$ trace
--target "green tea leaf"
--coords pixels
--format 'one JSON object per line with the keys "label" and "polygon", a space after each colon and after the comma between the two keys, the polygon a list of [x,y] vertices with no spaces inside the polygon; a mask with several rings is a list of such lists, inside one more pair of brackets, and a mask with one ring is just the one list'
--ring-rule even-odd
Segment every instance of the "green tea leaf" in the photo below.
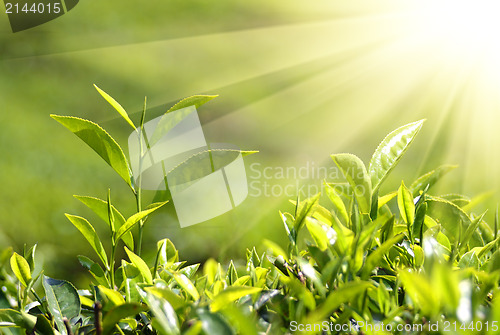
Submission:
{"label": "green tea leaf", "polygon": [[202,327],[205,334],[230,335],[234,335],[235,333],[233,329],[229,325],[225,319],[218,313],[211,313],[204,309],[198,309],[197,313],[199,317],[202,322]]}
{"label": "green tea leaf", "polygon": [[401,270],[398,274],[401,281],[406,292],[412,300],[416,307],[422,310],[425,314],[430,315],[436,314],[440,306],[440,302],[439,291],[436,295],[436,290],[431,282],[421,274],[404,270]]}
{"label": "green tea leaf", "polygon": [[185,302],[183,298],[173,292],[173,291],[168,288],[152,287],[147,287],[146,286],[145,291],[154,295],[157,297],[168,301],[172,307],[176,310],[181,307],[185,305]]}
{"label": "green tea leaf", "polygon": [[115,241],[117,241],[122,238],[127,233],[142,219],[143,219],[150,214],[168,202],[161,202],[163,203],[156,204],[152,207],[135,214],[128,218],[124,224],[119,228],[116,234]]}
{"label": "green tea leaf", "polygon": [[153,313],[155,317],[152,324],[155,329],[161,334],[166,335],[175,335],[180,334],[179,325],[179,321],[174,309],[167,300],[158,297],[152,294],[147,292],[141,291],[141,295]]}
{"label": "green tea leaf", "polygon": [[200,299],[199,293],[198,292],[196,288],[193,284],[184,274],[174,273],[173,272],[173,276],[176,282],[188,293],[192,296],[195,301]]}
{"label": "green tea leaf", "polygon": [[256,293],[261,291],[263,288],[244,286],[233,286],[225,289],[216,295],[210,305],[210,310],[213,312],[217,312],[225,306],[232,303],[237,300],[247,295]]}
{"label": "green tea leaf", "polygon": [[379,209],[385,205],[395,197],[397,196],[398,192],[396,191],[390,193],[385,195],[378,198],[378,209]]}
{"label": "green tea leaf", "polygon": [[158,264],[166,268],[167,268],[175,263],[179,260],[178,252],[174,245],[170,239],[163,239],[157,242],[158,252]]}
{"label": "green tea leaf", "polygon": [[95,123],[84,119],[68,116],[61,116],[52,114],[51,117],[63,125],[81,139],[100,156],[121,176],[130,187],[132,186],[129,166],[122,149],[117,143],[105,130]]}
{"label": "green tea leaf", "polygon": [[484,217],[486,213],[485,211],[483,214],[475,218],[467,228],[461,239],[460,244],[460,250],[463,251],[473,236],[473,235],[477,230]]}
{"label": "green tea leaf", "polygon": [[36,322],[36,317],[23,312],[18,311],[13,309],[0,309],[0,327],[19,327],[25,329],[30,332],[34,329]]}
{"label": "green tea leaf", "polygon": [[27,261],[20,255],[14,252],[10,259],[10,263],[12,270],[16,276],[19,281],[26,287],[27,287],[32,278],[31,276],[31,272],[30,267]]}
{"label": "green tea leaf", "polygon": [[[104,221],[109,225],[108,214],[108,208],[107,201],[93,197],[87,196],[82,196],[74,195],[74,197],[80,201],[88,207]],[[126,221],[122,214],[113,206],[111,206],[115,220],[118,224],[116,228],[121,227]],[[134,245],[132,233],[130,231],[121,237],[127,247],[133,251],[134,249]],[[117,231],[114,228],[113,231]]]}
{"label": "green tea leaf", "polygon": [[286,285],[298,299],[300,301],[309,309],[313,311],[316,307],[316,302],[313,295],[311,291],[307,288],[297,279],[293,277],[281,276],[280,275],[279,279],[282,283]]}
{"label": "green tea leaf", "polygon": [[91,224],[85,219],[81,217],[68,214],[65,214],[70,221],[82,234],[92,247],[106,267],[108,263],[107,257],[103,246],[96,232]]}
{"label": "green tea leaf", "polygon": [[371,202],[372,188],[370,179],[364,164],[357,156],[350,154],[336,154],[331,156],[336,165],[337,165],[352,188],[353,188],[355,197],[359,207],[361,214],[369,214],[371,209]]}
{"label": "green tea leaf", "polygon": [[195,106],[195,109],[215,98],[219,96],[217,95],[193,95],[195,96],[188,97],[183,99],[170,108],[166,113],[168,113],[185,108],[191,106]]}
{"label": "green tea leaf", "polygon": [[140,272],[143,279],[145,283],[152,284],[153,284],[153,280],[151,272],[149,268],[143,259],[131,251],[126,247],[124,248],[130,260],[137,268]]}
{"label": "green tea leaf", "polygon": [[121,320],[128,317],[132,317],[138,314],[147,310],[147,308],[138,303],[123,303],[123,304],[116,306],[104,315],[102,324],[102,328],[103,334],[107,335],[108,334],[112,334],[116,324]]}
{"label": "green tea leaf", "polygon": [[306,225],[308,230],[310,234],[313,238],[316,244],[321,251],[325,251],[327,248],[335,243],[337,238],[337,234],[335,230],[328,226],[313,218],[306,218]]}
{"label": "green tea leaf", "polygon": [[70,318],[77,317],[80,313],[80,300],[77,291],[71,283],[63,280],[52,279],[44,275],[42,282],[45,292],[49,311],[52,315],[60,333],[64,335],[68,335],[62,318],[72,319]]}
{"label": "green tea leaf", "polygon": [[323,303],[315,310],[310,313],[307,317],[307,323],[315,323],[323,320],[328,317],[331,313],[337,309],[343,304],[353,300],[373,286],[368,282],[360,281],[358,282],[349,282],[345,284],[337,289],[331,292]]}
{"label": "green tea leaf", "polygon": [[110,285],[104,271],[98,263],[96,263],[89,258],[88,257],[79,255],[81,256],[77,256],[78,259],[81,265],[87,269],[91,274],[99,285],[103,285],[104,286],[109,287]]}
{"label": "green tea leaf", "polygon": [[413,224],[415,215],[415,206],[413,200],[412,194],[406,187],[403,181],[398,191],[398,205],[402,219],[409,227]]}
{"label": "green tea leaf", "polygon": [[402,233],[393,237],[386,241],[381,245],[366,258],[365,264],[362,271],[362,279],[368,279],[370,274],[373,269],[379,265],[384,255],[386,255],[391,248],[402,240],[404,236]]}
{"label": "green tea leaf", "polygon": [[349,223],[349,216],[346,208],[344,203],[342,199],[335,189],[335,187],[328,183],[324,182],[324,186],[326,194],[334,206],[337,214],[340,217],[341,221],[344,225],[348,225]]}
{"label": "green tea leaf", "polygon": [[455,165],[443,165],[434,170],[431,171],[423,175],[418,178],[411,184],[410,189],[412,191],[413,197],[417,197],[421,191],[425,190],[427,186],[430,188],[436,183],[446,174],[459,166]]}
{"label": "green tea leaf", "polygon": [[136,127],[132,121],[129,117],[128,114],[122,106],[113,98],[94,84],[94,86],[101,96],[117,111],[134,130],[136,130]]}
{"label": "green tea leaf", "polygon": [[442,226],[447,232],[447,236],[453,241],[459,238],[460,229],[463,233],[471,225],[471,221],[468,215],[458,206],[446,200],[428,196],[427,202],[428,206],[427,214]]}
{"label": "green tea leaf", "polygon": [[56,335],[56,333],[51,324],[49,320],[42,314],[41,314],[36,317],[36,321],[35,328],[38,333],[42,335]]}
{"label": "green tea leaf", "polygon": [[37,244],[34,244],[32,247],[27,250],[25,248],[23,256],[26,260],[28,263],[31,269],[35,270],[35,255]]}
{"label": "green tea leaf", "polygon": [[294,230],[298,233],[303,226],[305,222],[305,218],[313,214],[316,206],[318,204],[319,198],[321,194],[319,193],[314,196],[305,200],[299,202],[296,208],[296,215],[294,225]]}
{"label": "green tea leaf", "polygon": [[105,297],[112,307],[115,307],[120,305],[125,304],[125,300],[121,293],[113,289],[111,289],[101,285],[99,285],[98,288],[100,294],[105,296]]}
{"label": "green tea leaf", "polygon": [[471,250],[463,255],[460,259],[459,264],[458,262],[458,267],[462,269],[470,267],[477,269],[479,269],[480,262],[475,250]]}
{"label": "green tea leaf", "polygon": [[267,239],[263,239],[262,242],[265,247],[266,245],[266,248],[271,250],[275,256],[281,256],[285,259],[288,257],[285,251],[276,243],[272,241]]}
{"label": "green tea leaf", "polygon": [[371,178],[372,187],[372,191],[376,192],[382,183],[398,163],[420,130],[425,120],[421,120],[416,122],[408,124],[397,129],[392,132],[384,138],[375,151],[370,161],[368,172]]}

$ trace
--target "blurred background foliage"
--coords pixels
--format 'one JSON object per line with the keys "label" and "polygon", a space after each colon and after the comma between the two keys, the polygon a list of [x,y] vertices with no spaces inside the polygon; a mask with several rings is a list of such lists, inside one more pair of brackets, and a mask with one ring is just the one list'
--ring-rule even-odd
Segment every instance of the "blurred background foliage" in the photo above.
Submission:
{"label": "blurred background foliage", "polygon": [[[5,14],[0,14],[0,234],[0,247],[38,244],[49,275],[75,280],[80,266],[75,256],[84,253],[89,248],[63,214],[70,213],[87,217],[106,234],[105,226],[71,195],[76,194],[105,198],[108,186],[112,189],[112,201],[127,216],[135,210],[134,200],[127,187],[102,160],[75,137],[49,117],[50,113],[79,116],[100,123],[125,148],[130,129],[92,87],[94,82],[121,103],[135,122],[139,120],[144,96],[148,97],[148,120],[159,115],[181,98],[195,94],[220,94],[219,98],[200,108],[199,113],[208,142],[234,143],[244,150],[260,150],[259,154],[246,157],[247,172],[254,194],[266,182],[270,185],[321,185],[321,178],[311,175],[319,167],[333,168],[330,153],[354,152],[366,162],[384,135],[401,125],[427,117],[421,134],[383,189],[388,192],[397,188],[402,178],[408,184],[419,175],[445,163],[460,165],[438,185],[442,193],[490,194],[481,207],[488,208],[491,222],[499,181],[498,115],[499,97],[495,91],[500,76],[492,75],[500,72],[489,60],[488,42],[479,53],[463,52],[478,46],[457,46],[456,36],[429,30],[426,2],[379,1],[375,6],[358,1],[238,1],[174,0],[159,2],[106,1],[89,0],[81,2],[64,16],[41,26],[13,34]],[[160,238],[170,237],[180,251],[181,258],[194,262],[213,257],[222,261],[243,255],[246,247],[258,245],[264,237],[284,244],[286,237],[277,209],[291,210],[287,195],[254,196],[250,195],[236,210],[204,223],[180,230],[172,203],[155,215],[146,226],[146,248]],[[257,178],[266,167],[276,172],[286,168],[306,169],[305,178]]]}

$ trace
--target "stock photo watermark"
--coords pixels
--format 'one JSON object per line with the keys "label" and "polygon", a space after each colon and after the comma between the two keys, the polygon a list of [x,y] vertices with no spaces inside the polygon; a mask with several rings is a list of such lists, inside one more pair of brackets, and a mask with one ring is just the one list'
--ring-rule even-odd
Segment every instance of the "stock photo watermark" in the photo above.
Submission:
{"label": "stock photo watermark", "polygon": [[[344,181],[344,174],[335,166],[321,166],[313,161],[308,161],[304,165],[299,167],[293,166],[269,166],[258,163],[249,164],[248,181],[249,197],[268,197],[277,198],[284,197],[293,198],[298,196],[303,199],[310,197],[323,191],[324,186],[323,182],[340,182],[332,185],[338,193],[348,193],[349,187]],[[359,189],[357,193],[362,193],[367,190]],[[355,171],[347,171],[345,172],[352,175]]]}
{"label": "stock photo watermark", "polygon": [[135,180],[141,189],[148,190],[166,190],[170,192],[180,225],[186,227],[214,218],[233,209],[244,201],[248,194],[248,187],[244,163],[240,149],[234,145],[207,143],[203,131],[195,106],[190,106],[167,113],[144,124],[143,129],[138,129],[130,134],[128,142],[131,161],[131,167]]}
{"label": "stock photo watermark", "polygon": [[15,33],[41,25],[57,18],[65,14],[74,8],[79,2],[79,0],[4,0],[5,12],[7,14],[12,31]]}

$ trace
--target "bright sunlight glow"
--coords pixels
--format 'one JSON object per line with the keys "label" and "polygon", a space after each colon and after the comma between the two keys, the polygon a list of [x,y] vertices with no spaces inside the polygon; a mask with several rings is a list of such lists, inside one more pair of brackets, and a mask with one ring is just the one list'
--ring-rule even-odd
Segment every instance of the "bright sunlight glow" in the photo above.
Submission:
{"label": "bright sunlight glow", "polygon": [[470,65],[495,74],[500,81],[500,1],[492,0],[446,0],[436,1],[427,1],[422,7],[422,2],[418,5],[420,9],[416,19],[417,27],[426,39],[433,39],[436,43],[436,51],[451,59],[466,65]]}

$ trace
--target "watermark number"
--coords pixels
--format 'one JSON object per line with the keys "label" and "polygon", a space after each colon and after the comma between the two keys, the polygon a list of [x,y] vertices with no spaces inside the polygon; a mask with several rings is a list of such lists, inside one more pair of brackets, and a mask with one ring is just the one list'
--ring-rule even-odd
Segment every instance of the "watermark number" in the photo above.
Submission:
{"label": "watermark number", "polygon": [[17,3],[11,3],[7,2],[5,5],[7,14],[31,13],[39,13],[37,14],[47,13],[51,14],[52,13],[56,14],[60,13],[62,9],[61,7],[61,3],[57,2],[57,3],[32,3],[30,7],[28,3],[21,4]]}

